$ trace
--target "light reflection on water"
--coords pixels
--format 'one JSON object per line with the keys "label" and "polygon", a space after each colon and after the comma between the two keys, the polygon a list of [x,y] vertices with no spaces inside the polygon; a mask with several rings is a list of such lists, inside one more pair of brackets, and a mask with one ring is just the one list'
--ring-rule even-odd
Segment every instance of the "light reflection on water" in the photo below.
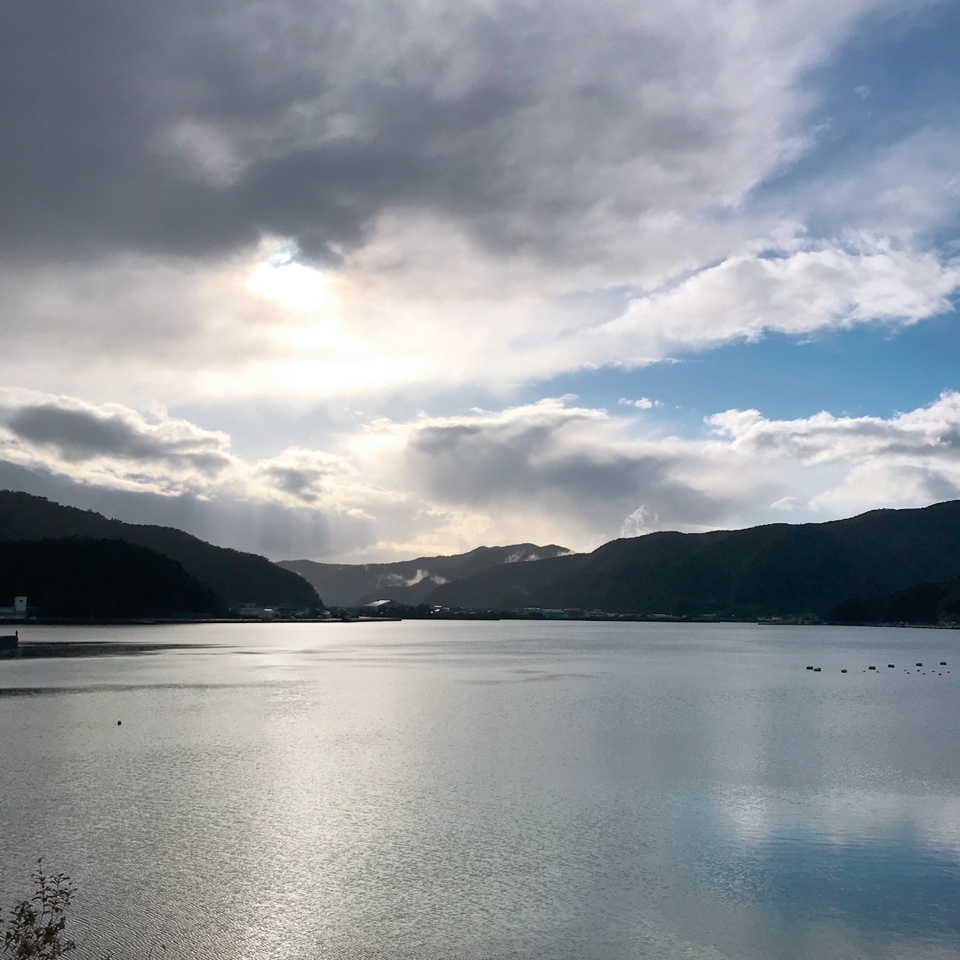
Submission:
{"label": "light reflection on water", "polygon": [[97,657],[0,660],[0,823],[0,903],[20,896],[36,855],[78,883],[79,939],[116,957],[227,958],[496,958],[576,960],[631,958],[955,958],[960,952],[960,673],[916,670],[915,661],[960,663],[960,634],[944,631],[650,624],[404,622],[399,624],[195,626],[122,628],[23,628],[22,640],[117,643]]}

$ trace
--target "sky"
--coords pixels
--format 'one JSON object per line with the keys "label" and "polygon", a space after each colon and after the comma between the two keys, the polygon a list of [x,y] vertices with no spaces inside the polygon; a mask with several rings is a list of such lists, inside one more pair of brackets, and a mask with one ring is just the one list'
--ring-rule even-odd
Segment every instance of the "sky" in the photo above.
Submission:
{"label": "sky", "polygon": [[960,4],[933,0],[325,0],[90,0],[82,5],[8,0],[0,10],[0,484],[134,522],[171,524],[214,542],[279,558],[379,562],[522,541],[589,550],[617,536],[831,520],[882,507],[915,507],[960,496]]}

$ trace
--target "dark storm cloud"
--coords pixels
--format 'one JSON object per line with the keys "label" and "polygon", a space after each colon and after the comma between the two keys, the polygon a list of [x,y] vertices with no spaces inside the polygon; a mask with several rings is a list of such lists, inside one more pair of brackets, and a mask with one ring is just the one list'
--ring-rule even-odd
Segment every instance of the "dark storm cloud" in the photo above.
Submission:
{"label": "dark storm cloud", "polygon": [[320,497],[324,480],[335,479],[338,469],[332,465],[318,468],[314,467],[293,466],[282,464],[270,464],[262,469],[261,473],[272,487],[296,498],[306,504],[316,503]]}
{"label": "dark storm cloud", "polygon": [[120,416],[104,415],[91,410],[63,408],[45,404],[22,406],[7,419],[8,428],[22,440],[54,447],[66,461],[78,462],[104,456],[130,461],[159,461],[172,466],[189,467],[207,476],[214,476],[226,468],[231,461],[217,448],[221,445],[218,438],[197,433],[179,437],[151,430],[145,425],[132,422]]}
{"label": "dark storm cloud", "polygon": [[[187,120],[245,131],[248,127],[271,140],[270,126],[296,105],[323,99],[329,88],[323,65],[297,64],[297,49],[257,50],[256,23],[246,24],[215,3],[187,5],[94,0],[89,5],[9,3],[0,16],[0,58],[2,70],[4,202],[3,231],[8,242],[73,249],[101,245],[191,252],[249,242],[263,230],[293,235],[314,246],[356,240],[362,225],[388,204],[423,195],[429,186],[444,191],[443,163],[416,154],[438,129],[454,136],[492,116],[501,97],[473,91],[448,103],[432,102],[428,90],[421,95],[367,86],[331,108],[358,111],[373,132],[373,141],[341,141],[305,148],[281,134],[264,157],[240,143],[240,177],[231,183],[202,182],[158,144],[178,121]],[[337,32],[335,5],[302,12],[320,37],[329,41]],[[278,5],[276,19],[297,15],[297,11]],[[336,60],[338,53],[320,48],[317,58]]]}
{"label": "dark storm cloud", "polygon": [[[11,1],[0,9],[0,167],[3,171],[1,233],[9,257],[43,251],[71,255],[111,248],[193,253],[228,249],[267,232],[296,237],[305,249],[327,256],[360,240],[374,218],[385,210],[413,208],[452,216],[495,246],[534,245],[557,255],[570,227],[602,200],[611,218],[632,218],[653,203],[665,180],[671,184],[670,209],[684,207],[684,192],[700,193],[714,182],[732,138],[736,109],[704,96],[721,65],[711,49],[693,37],[683,41],[674,15],[632,24],[621,8],[571,3],[534,8],[509,2],[491,10],[464,5],[455,12],[403,4],[166,2],[91,0],[85,4]],[[639,160],[650,181],[616,175]]]}
{"label": "dark storm cloud", "polygon": [[574,497],[586,494],[598,497],[621,497],[633,493],[639,483],[661,480],[665,465],[653,459],[641,460],[594,451],[596,458],[581,451],[557,449],[557,430],[549,425],[535,425],[518,429],[511,427],[429,427],[418,435],[410,447],[413,455],[422,455],[435,488],[448,494],[455,488],[459,499],[475,503],[506,496],[523,498],[549,489],[565,491]]}
{"label": "dark storm cloud", "polygon": [[593,443],[581,435],[569,436],[570,428],[578,429],[577,417],[558,409],[554,416],[546,418],[536,410],[528,422],[490,420],[482,424],[429,425],[415,432],[407,453],[410,467],[432,496],[447,502],[466,503],[479,507],[506,502],[573,507],[586,517],[622,516],[628,506],[643,503],[664,522],[711,523],[731,512],[735,505],[720,496],[691,486],[674,476],[685,457],[662,450],[645,453],[609,443],[602,425]]}
{"label": "dark storm cloud", "polygon": [[316,501],[316,495],[309,490],[311,486],[319,477],[315,471],[307,471],[295,468],[273,467],[268,472],[275,484],[280,490],[298,497],[306,502]]}

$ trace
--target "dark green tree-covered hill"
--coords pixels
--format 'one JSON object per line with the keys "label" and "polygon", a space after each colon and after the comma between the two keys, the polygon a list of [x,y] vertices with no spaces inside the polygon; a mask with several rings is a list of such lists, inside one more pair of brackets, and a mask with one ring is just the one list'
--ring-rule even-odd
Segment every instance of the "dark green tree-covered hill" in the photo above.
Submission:
{"label": "dark green tree-covered hill", "polygon": [[515,609],[526,606],[598,609],[616,613],[735,616],[812,616],[826,619],[844,601],[862,601],[878,609],[891,594],[926,583],[942,583],[960,575],[960,500],[918,509],[873,511],[854,518],[818,524],[776,524],[740,530],[690,534],[659,532],[636,538],[613,540],[590,554],[562,557],[508,568],[498,567],[434,589],[426,602],[477,609]]}
{"label": "dark green tree-covered hill", "polygon": [[9,604],[16,595],[26,595],[31,608],[45,618],[105,618],[164,617],[213,615],[221,611],[219,602],[213,591],[185,572],[178,562],[155,551],[119,540],[66,537],[68,538],[0,542],[0,603]]}
{"label": "dark green tree-covered hill", "polygon": [[107,518],[93,511],[64,506],[38,496],[7,490],[0,492],[0,541],[72,537],[118,540],[148,548],[177,561],[185,571],[215,593],[223,605],[228,606],[249,602],[265,606],[287,605],[309,607],[323,606],[314,588],[300,576],[281,568],[264,557],[210,544],[182,531],[170,527],[130,524]]}
{"label": "dark green tree-covered hill", "polygon": [[843,623],[892,623],[935,624],[943,622],[960,622],[960,577],[942,582],[927,582],[879,596],[847,598],[836,605],[828,614],[828,620]]}

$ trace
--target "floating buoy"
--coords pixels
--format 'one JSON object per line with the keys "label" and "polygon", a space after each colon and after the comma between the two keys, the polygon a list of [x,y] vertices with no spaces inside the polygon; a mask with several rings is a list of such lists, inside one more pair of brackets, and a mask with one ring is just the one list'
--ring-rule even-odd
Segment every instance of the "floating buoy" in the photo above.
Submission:
{"label": "floating buoy", "polygon": [[118,726],[122,724],[122,721],[118,720],[117,723]]}
{"label": "floating buoy", "polygon": [[841,673],[845,674],[848,672],[845,668],[841,670]]}
{"label": "floating buoy", "polygon": [[891,664],[893,663],[889,664],[888,663],[888,668],[895,668],[895,664]]}
{"label": "floating buoy", "polygon": [[815,667],[814,670],[814,672],[821,672],[821,668],[819,667]]}
{"label": "floating buoy", "polygon": [[920,662],[919,662],[915,664],[915,666],[920,667],[921,667],[924,665]]}
{"label": "floating buoy", "polygon": [[945,661],[941,661],[939,665],[943,666],[947,665],[947,662]]}
{"label": "floating buoy", "polygon": [[807,670],[814,670],[814,667],[811,665],[806,667]]}
{"label": "floating buoy", "polygon": [[868,670],[874,671],[877,669],[876,666],[869,666]]}

